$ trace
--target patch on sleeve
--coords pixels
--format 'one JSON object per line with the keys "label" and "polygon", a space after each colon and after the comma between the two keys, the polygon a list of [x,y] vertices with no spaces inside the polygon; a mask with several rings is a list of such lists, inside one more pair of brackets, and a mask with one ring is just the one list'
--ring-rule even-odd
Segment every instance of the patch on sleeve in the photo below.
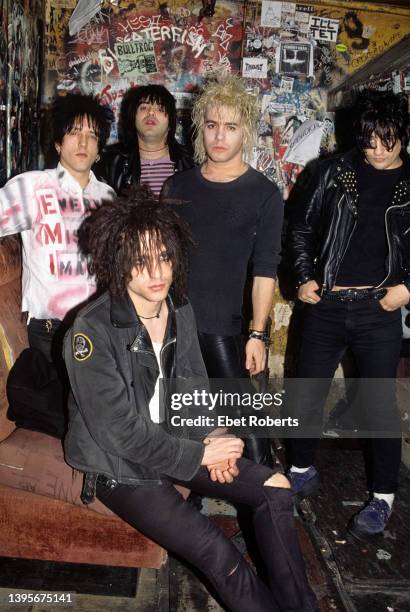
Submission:
{"label": "patch on sleeve", "polygon": [[73,340],[73,358],[80,362],[84,361],[90,357],[93,351],[93,345],[91,341],[85,334],[81,333],[75,333]]}

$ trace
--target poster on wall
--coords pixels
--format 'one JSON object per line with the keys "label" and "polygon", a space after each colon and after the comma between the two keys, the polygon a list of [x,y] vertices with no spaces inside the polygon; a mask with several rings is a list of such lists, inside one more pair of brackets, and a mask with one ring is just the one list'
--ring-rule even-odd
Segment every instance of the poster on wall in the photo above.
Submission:
{"label": "poster on wall", "polygon": [[275,1],[269,0],[262,0],[261,15],[261,26],[273,28],[277,28],[281,26],[282,6],[282,2]]}
{"label": "poster on wall", "polygon": [[154,44],[152,40],[145,41],[133,41],[115,44],[114,48],[118,63],[119,71],[122,77],[131,78],[137,78],[142,75],[158,73],[154,48]]}
{"label": "poster on wall", "polygon": [[281,74],[309,77],[313,75],[313,58],[312,45],[307,42],[285,41],[287,42],[280,42],[277,54],[276,63],[276,71]]}
{"label": "poster on wall", "polygon": [[311,15],[309,22],[309,31],[313,39],[320,41],[331,42],[336,43],[338,34],[339,24],[338,20],[320,17],[321,16]]}

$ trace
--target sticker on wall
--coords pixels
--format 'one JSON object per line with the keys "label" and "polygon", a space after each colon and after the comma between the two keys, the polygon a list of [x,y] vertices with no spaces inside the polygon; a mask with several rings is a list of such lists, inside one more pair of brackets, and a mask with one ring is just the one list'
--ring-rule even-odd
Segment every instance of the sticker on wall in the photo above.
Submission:
{"label": "sticker on wall", "polygon": [[287,2],[283,1],[282,4],[282,13],[294,14],[296,9],[296,4],[292,2]]}
{"label": "sticker on wall", "polygon": [[267,68],[268,70],[267,62],[267,58],[244,58],[243,61],[242,72],[242,76],[248,78],[254,78],[263,79],[267,77]]}
{"label": "sticker on wall", "polygon": [[310,32],[313,39],[321,41],[330,42],[336,42],[338,33],[339,24],[339,20],[320,17],[315,15],[311,15],[309,23]]}
{"label": "sticker on wall", "polygon": [[401,92],[401,80],[400,73],[396,72],[397,73],[392,73],[393,89],[393,93],[395,93],[396,94]]}
{"label": "sticker on wall", "polygon": [[269,0],[262,0],[261,17],[261,26],[275,28],[279,28],[281,24],[281,18],[282,2],[280,2]]}
{"label": "sticker on wall", "polygon": [[284,93],[291,93],[293,90],[294,78],[290,77],[282,77],[280,83],[280,91]]}
{"label": "sticker on wall", "polygon": [[295,15],[295,21],[301,23],[309,23],[310,15],[309,13],[296,10]]}
{"label": "sticker on wall", "polygon": [[246,34],[245,44],[247,53],[261,53],[263,45],[263,41],[262,36],[252,32]]}
{"label": "sticker on wall", "polygon": [[312,45],[309,43],[288,41],[280,43],[277,56],[276,67],[276,72],[283,74],[299,76],[313,76],[313,60]]}
{"label": "sticker on wall", "polygon": [[115,53],[117,57],[119,69],[121,76],[129,78],[137,77],[143,74],[150,74],[158,72],[154,50],[154,44],[152,40],[148,39],[143,41],[135,41],[123,42],[114,44]]}
{"label": "sticker on wall", "polygon": [[314,7],[310,5],[298,4],[296,4],[296,12],[303,13],[303,12],[309,14],[314,12]]}
{"label": "sticker on wall", "polygon": [[337,43],[335,47],[336,51],[338,51],[340,53],[345,53],[347,50],[347,46],[343,43]]}
{"label": "sticker on wall", "polygon": [[372,26],[366,25],[364,25],[363,28],[362,37],[365,38],[369,39],[372,37],[376,30],[376,28]]}

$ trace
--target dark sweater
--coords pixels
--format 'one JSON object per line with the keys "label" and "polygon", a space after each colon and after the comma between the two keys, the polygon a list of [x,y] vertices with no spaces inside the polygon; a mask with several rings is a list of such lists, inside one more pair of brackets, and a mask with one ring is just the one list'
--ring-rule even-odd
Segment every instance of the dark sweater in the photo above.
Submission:
{"label": "dark sweater", "polygon": [[275,278],[280,256],[280,242],[283,213],[283,202],[277,186],[251,167],[239,178],[225,183],[208,181],[202,175],[198,167],[185,172],[176,174],[168,179],[163,190],[164,201],[173,203],[181,217],[190,225],[196,245],[190,252],[189,265],[188,294],[195,312],[198,330],[204,333],[223,335],[235,335],[241,332],[243,292],[249,260],[252,265],[252,276]]}
{"label": "dark sweater", "polygon": [[401,178],[403,167],[390,170],[380,170],[361,160],[358,167],[358,190],[359,194],[357,223],[340,266],[335,284],[341,286],[360,286],[371,285],[375,286],[381,283],[386,275],[386,264],[388,253],[388,248],[385,224],[385,213],[391,201],[395,185]]}

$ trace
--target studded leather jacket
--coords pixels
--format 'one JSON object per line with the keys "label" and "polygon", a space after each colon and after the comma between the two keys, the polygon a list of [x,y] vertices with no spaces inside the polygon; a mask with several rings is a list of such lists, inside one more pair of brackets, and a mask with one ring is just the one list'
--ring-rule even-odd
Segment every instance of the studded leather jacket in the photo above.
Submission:
{"label": "studded leather jacket", "polygon": [[[295,205],[290,217],[286,256],[288,265],[293,270],[297,287],[310,280],[315,280],[321,288],[322,293],[334,286],[340,265],[357,222],[358,212],[360,208],[360,195],[358,190],[357,169],[360,158],[358,149],[353,149],[347,153],[323,160],[319,160],[315,170],[303,192],[301,200]],[[386,275],[379,287],[393,286],[403,282],[410,291],[410,159],[407,153],[403,153],[404,170],[403,177],[397,185],[385,214],[385,224],[388,246],[388,255],[386,263]]]}

